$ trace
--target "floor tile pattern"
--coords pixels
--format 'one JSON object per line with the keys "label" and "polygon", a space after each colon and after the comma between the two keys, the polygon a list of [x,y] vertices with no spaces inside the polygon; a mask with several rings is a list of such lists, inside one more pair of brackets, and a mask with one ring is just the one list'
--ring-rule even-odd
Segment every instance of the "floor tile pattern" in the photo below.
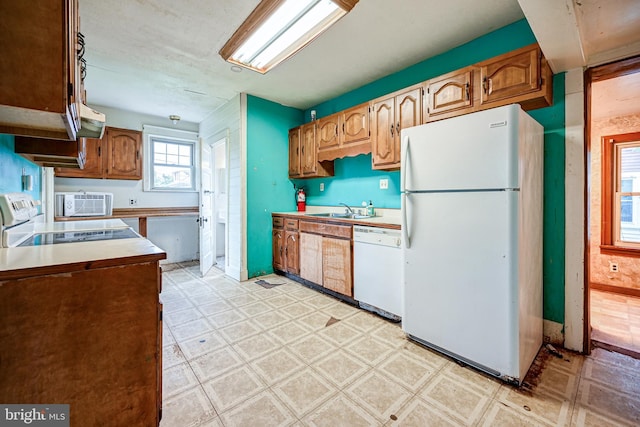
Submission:
{"label": "floor tile pattern", "polygon": [[260,278],[280,285],[266,289],[253,281],[235,282],[216,269],[201,279],[197,264],[183,263],[164,267],[162,301],[164,305],[163,358],[163,418],[160,427],[267,426],[627,426],[640,425],[640,361],[597,348],[588,358],[564,350],[561,359],[542,349],[523,387],[517,389],[455,362],[406,339],[400,326],[279,276],[271,275]]}
{"label": "floor tile pattern", "polygon": [[591,289],[590,294],[590,317],[592,329],[591,334],[591,339],[607,344],[640,353],[640,298],[636,297],[595,290]]}

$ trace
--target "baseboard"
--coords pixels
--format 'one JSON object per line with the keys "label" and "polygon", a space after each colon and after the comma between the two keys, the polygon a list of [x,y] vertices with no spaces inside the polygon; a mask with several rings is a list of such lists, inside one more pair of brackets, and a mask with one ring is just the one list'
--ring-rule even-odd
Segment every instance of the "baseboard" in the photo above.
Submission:
{"label": "baseboard", "polygon": [[543,322],[543,338],[545,343],[549,343],[560,346],[564,346],[564,325],[556,322],[544,319]]}
{"label": "baseboard", "polygon": [[593,282],[589,283],[589,289],[607,292],[629,296],[640,297],[640,289],[631,288],[612,285],[604,284]]}

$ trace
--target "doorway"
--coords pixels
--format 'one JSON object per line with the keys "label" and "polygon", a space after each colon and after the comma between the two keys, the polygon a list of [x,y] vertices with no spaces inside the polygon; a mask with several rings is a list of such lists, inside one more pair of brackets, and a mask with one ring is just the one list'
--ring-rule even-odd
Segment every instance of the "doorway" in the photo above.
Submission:
{"label": "doorway", "polygon": [[212,144],[212,154],[213,158],[211,163],[214,167],[213,180],[214,199],[213,204],[214,232],[215,261],[214,265],[220,270],[225,271],[227,263],[227,226],[228,192],[227,185],[228,163],[227,158],[228,146],[226,137],[218,140]]}
{"label": "doorway", "polygon": [[588,219],[587,269],[587,313],[589,337],[592,345],[640,358],[640,251],[640,56],[589,69],[586,74],[587,96],[587,139]]}

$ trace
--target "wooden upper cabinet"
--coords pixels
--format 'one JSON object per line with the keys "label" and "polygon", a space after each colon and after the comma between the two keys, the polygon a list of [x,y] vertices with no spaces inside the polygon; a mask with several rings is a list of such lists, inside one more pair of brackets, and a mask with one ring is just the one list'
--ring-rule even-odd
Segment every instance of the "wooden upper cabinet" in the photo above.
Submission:
{"label": "wooden upper cabinet", "polygon": [[133,130],[113,128],[108,128],[106,132],[107,143],[106,164],[106,177],[114,179],[132,179],[137,180],[142,179],[142,143],[141,132]]}
{"label": "wooden upper cabinet", "polygon": [[536,46],[522,49],[501,56],[494,60],[486,61],[480,65],[480,78],[482,86],[481,103],[485,104],[517,96],[538,90],[541,85],[540,63],[541,56],[540,49]]}
{"label": "wooden upper cabinet", "polygon": [[314,121],[301,126],[301,171],[303,175],[315,174],[317,170],[316,151],[316,125]]}
{"label": "wooden upper cabinet", "polygon": [[387,165],[394,165],[397,161],[395,157],[395,99],[391,97],[374,102],[372,109],[372,132],[371,136],[372,158],[372,164],[374,169],[383,167]]}
{"label": "wooden upper cabinet", "polygon": [[74,170],[63,168],[55,168],[55,175],[59,177],[125,179],[138,180],[142,179],[142,135],[140,131],[107,127],[103,139],[82,138],[86,146],[86,157],[84,169]]}
{"label": "wooden upper cabinet", "polygon": [[2,4],[2,30],[0,34],[1,49],[0,60],[0,133],[76,141],[76,133],[80,127],[79,113],[80,91],[78,55],[78,0],[43,0],[36,2],[22,1]]}
{"label": "wooden upper cabinet", "polygon": [[365,141],[368,143],[370,136],[370,110],[369,103],[365,103],[348,109],[341,113],[342,121],[342,136],[341,140],[344,146]]}
{"label": "wooden upper cabinet", "polygon": [[319,119],[317,122],[316,138],[318,142],[318,161],[328,161],[361,154],[366,154],[371,152],[369,119],[370,113],[369,103],[365,103],[326,117]]}
{"label": "wooden upper cabinet", "polygon": [[340,143],[340,128],[341,126],[340,113],[321,118],[317,120],[316,131],[317,132],[316,136],[318,144],[319,157],[324,152],[330,149],[339,147]]}
{"label": "wooden upper cabinet", "polygon": [[471,67],[450,73],[431,80],[427,84],[427,91],[428,101],[424,105],[428,107],[427,114],[430,116],[436,116],[453,111],[463,110],[472,107],[473,103],[473,93],[472,89],[473,75],[473,71]]}
{"label": "wooden upper cabinet", "polygon": [[289,143],[289,177],[296,178],[301,176],[301,157],[300,153],[301,149],[300,127],[297,127],[290,130],[288,135]]}
{"label": "wooden upper cabinet", "polygon": [[372,133],[371,137],[372,155],[372,169],[396,169],[400,167],[400,149],[401,145],[400,136],[402,129],[420,125],[422,121],[422,105],[423,91],[422,86],[418,85],[402,91],[397,92],[390,97],[374,101],[372,110]]}
{"label": "wooden upper cabinet", "polygon": [[55,176],[60,177],[89,178],[103,178],[103,172],[102,139],[87,138],[83,138],[86,149],[86,157],[83,169],[57,168],[55,170]]}

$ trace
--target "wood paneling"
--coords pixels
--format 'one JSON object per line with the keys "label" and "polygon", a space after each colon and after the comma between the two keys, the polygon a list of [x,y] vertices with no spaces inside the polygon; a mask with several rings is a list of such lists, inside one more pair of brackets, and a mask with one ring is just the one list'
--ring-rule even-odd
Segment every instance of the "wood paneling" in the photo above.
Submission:
{"label": "wood paneling", "polygon": [[332,238],[323,238],[322,243],[322,264],[323,278],[322,285],[328,289],[350,297],[353,296],[352,285],[352,271],[351,264],[352,260],[351,247],[351,241]]}
{"label": "wood paneling", "polygon": [[322,253],[322,236],[308,233],[300,232],[299,237],[300,276],[304,279],[321,285],[323,281],[322,268],[323,270]]}
{"label": "wood paneling", "polygon": [[68,270],[65,274],[47,275],[0,282],[0,402],[27,402],[36,404],[65,403],[71,406],[71,427],[93,425],[140,425],[157,426],[159,422],[158,401],[161,378],[161,347],[160,343],[158,282],[159,270],[157,261],[107,268],[94,268],[87,270]]}

